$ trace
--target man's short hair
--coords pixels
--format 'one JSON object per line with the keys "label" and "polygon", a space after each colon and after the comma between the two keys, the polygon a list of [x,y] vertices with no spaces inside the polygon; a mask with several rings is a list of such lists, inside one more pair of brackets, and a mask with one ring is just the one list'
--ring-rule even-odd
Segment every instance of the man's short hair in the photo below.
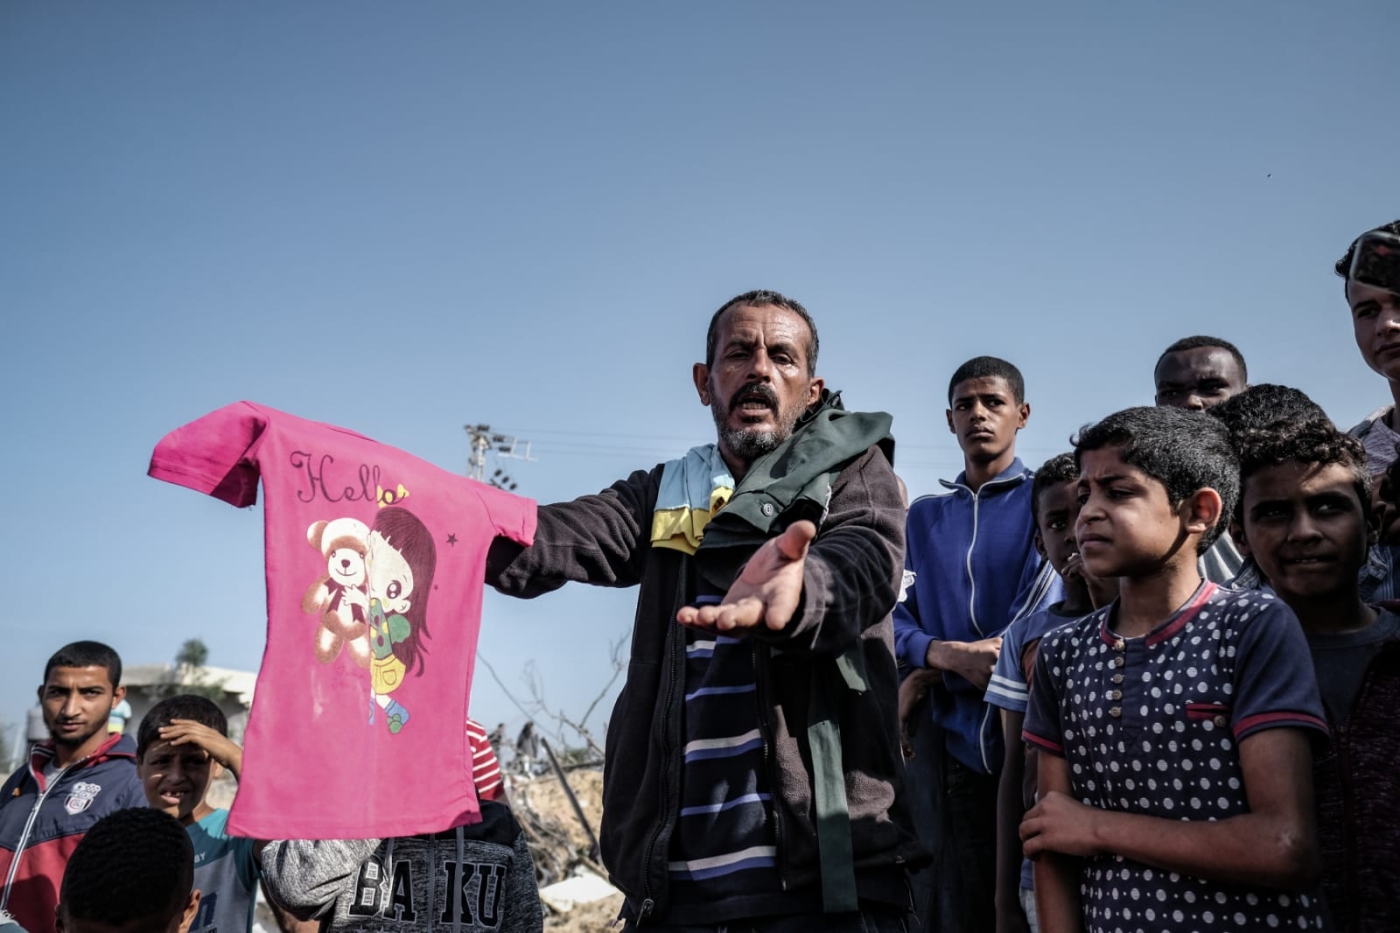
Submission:
{"label": "man's short hair", "polygon": [[1227,527],[1239,497],[1239,462],[1226,429],[1221,422],[1203,413],[1168,407],[1135,407],[1112,414],[1096,424],[1083,428],[1074,440],[1076,466],[1082,466],[1083,453],[1116,446],[1122,460],[1163,484],[1173,509],[1198,490],[1209,487],[1219,494],[1223,507],[1217,524],[1200,538],[1197,553],[1204,553]]}
{"label": "man's short hair", "polygon": [[1241,352],[1234,344],[1220,338],[1201,335],[1196,335],[1177,340],[1165,349],[1159,357],[1154,367],[1159,366],[1165,357],[1173,353],[1202,348],[1218,348],[1227,351],[1236,362],[1240,370],[1242,378],[1247,382],[1248,374],[1246,362]]}
{"label": "man's short hair", "polygon": [[751,291],[735,296],[719,308],[712,317],[708,328],[705,363],[707,367],[712,367],[717,349],[720,317],[728,310],[737,306],[774,306],[797,314],[806,324],[810,333],[807,357],[808,377],[815,376],[819,345],[817,326],[804,306],[778,292],[760,289]]}
{"label": "man's short hair", "polygon": [[1265,428],[1245,433],[1238,442],[1241,480],[1241,495],[1236,517],[1243,522],[1243,490],[1250,477],[1263,469],[1288,463],[1323,466],[1337,464],[1347,469],[1351,475],[1354,488],[1361,503],[1363,518],[1369,522],[1372,510],[1371,480],[1364,448],[1359,439],[1337,429],[1331,421],[1324,417],[1310,420],[1280,421]]}
{"label": "man's short hair", "polygon": [[1265,383],[1251,386],[1240,393],[1206,410],[1208,414],[1224,423],[1237,449],[1240,438],[1253,431],[1259,431],[1281,422],[1328,420],[1324,410],[1302,391],[1291,387]]}
{"label": "man's short hair", "polygon": [[182,694],[163,699],[154,705],[142,718],[137,733],[137,760],[142,760],[149,747],[159,740],[159,729],[170,725],[176,719],[196,721],[227,737],[227,718],[221,709],[211,700],[205,697],[191,694]]}
{"label": "man's short hair", "polygon": [[1024,380],[1019,369],[1008,361],[993,356],[979,356],[967,361],[957,368],[949,382],[948,393],[949,404],[952,404],[954,392],[958,384],[971,379],[986,378],[1002,378],[1007,382],[1012,392],[1014,401],[1018,405],[1025,402]]}
{"label": "man's short hair", "polygon": [[1394,235],[1400,235],[1400,219],[1363,233],[1351,242],[1343,256],[1334,263],[1334,271],[1345,280],[1349,277],[1356,247],[1361,237],[1369,233],[1388,233]]}
{"label": "man's short hair", "polygon": [[135,807],[116,811],[96,822],[80,841],[68,860],[61,885],[59,911],[71,918],[117,927],[138,919],[160,916],[170,919],[187,904],[193,885],[194,851],[188,832],[175,818],[156,808]]}
{"label": "man's short hair", "polygon": [[50,657],[44,671],[44,683],[56,667],[77,668],[93,666],[105,668],[108,672],[110,681],[114,689],[120,684],[122,666],[120,658],[116,651],[103,643],[85,640],[71,643],[61,648]]}
{"label": "man's short hair", "polygon": [[1079,472],[1073,452],[1065,452],[1048,460],[1035,471],[1031,491],[1031,501],[1032,517],[1038,528],[1040,498],[1043,492],[1050,487],[1064,482],[1077,481]]}

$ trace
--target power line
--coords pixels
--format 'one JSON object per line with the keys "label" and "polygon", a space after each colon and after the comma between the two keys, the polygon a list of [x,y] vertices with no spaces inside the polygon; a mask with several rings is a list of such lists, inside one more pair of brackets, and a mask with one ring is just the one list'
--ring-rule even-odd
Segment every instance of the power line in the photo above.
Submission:
{"label": "power line", "polygon": [[464,425],[464,430],[469,434],[471,449],[468,459],[467,475],[479,481],[487,482],[494,487],[513,492],[519,484],[501,468],[497,467],[489,479],[485,474],[487,453],[493,453],[497,459],[515,459],[533,463],[536,459],[531,454],[531,442],[521,440],[514,436],[493,432],[488,424]]}

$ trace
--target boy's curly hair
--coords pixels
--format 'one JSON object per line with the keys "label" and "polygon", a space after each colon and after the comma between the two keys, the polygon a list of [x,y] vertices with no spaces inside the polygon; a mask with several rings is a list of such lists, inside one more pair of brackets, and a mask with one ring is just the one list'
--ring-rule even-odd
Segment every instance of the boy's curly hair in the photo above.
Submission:
{"label": "boy's curly hair", "polygon": [[1309,420],[1277,422],[1268,427],[1245,432],[1238,441],[1240,461],[1241,494],[1235,517],[1243,522],[1243,491],[1250,477],[1265,468],[1290,463],[1314,465],[1340,464],[1351,473],[1354,487],[1360,501],[1364,520],[1369,521],[1372,512],[1371,483],[1365,451],[1360,440],[1339,430],[1327,418],[1315,418]]}
{"label": "boy's curly hair", "polygon": [[135,807],[114,812],[95,823],[78,844],[67,863],[61,885],[59,910],[71,918],[91,921],[115,927],[144,918],[159,918],[162,927],[186,904],[193,887],[194,850],[187,830],[173,817],[155,808]]}
{"label": "boy's curly hair", "polygon": [[1263,383],[1248,387],[1240,393],[1208,409],[1207,413],[1224,423],[1233,441],[1237,445],[1240,438],[1250,432],[1266,429],[1280,422],[1295,421],[1329,420],[1322,408],[1301,390],[1281,385]]}
{"label": "boy's curly hair", "polygon": [[1214,489],[1223,501],[1219,522],[1200,537],[1197,553],[1204,553],[1227,528],[1239,497],[1240,474],[1238,460],[1226,429],[1220,421],[1204,413],[1168,407],[1136,407],[1117,412],[1092,425],[1084,427],[1073,441],[1076,468],[1082,466],[1083,453],[1116,446],[1122,461],[1135,467],[1164,486],[1173,509],[1197,491],[1206,488]]}

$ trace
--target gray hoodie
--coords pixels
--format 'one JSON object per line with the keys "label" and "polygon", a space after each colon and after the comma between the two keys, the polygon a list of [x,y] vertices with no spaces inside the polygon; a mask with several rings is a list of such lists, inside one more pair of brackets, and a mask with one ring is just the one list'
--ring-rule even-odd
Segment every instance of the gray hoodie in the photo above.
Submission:
{"label": "gray hoodie", "polygon": [[[277,841],[267,844],[260,857],[264,877],[274,898],[302,920],[320,919],[322,931],[364,931],[368,933],[532,933],[542,930],[543,919],[532,859],[521,830],[507,806],[491,801],[482,801],[483,823],[435,834],[382,840]],[[461,893],[456,899],[449,897],[453,888]]]}

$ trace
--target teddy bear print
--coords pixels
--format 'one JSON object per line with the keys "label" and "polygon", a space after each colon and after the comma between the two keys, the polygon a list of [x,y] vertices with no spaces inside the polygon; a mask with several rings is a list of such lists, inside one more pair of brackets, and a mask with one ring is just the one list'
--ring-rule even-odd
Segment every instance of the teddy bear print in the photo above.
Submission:
{"label": "teddy bear print", "polygon": [[345,598],[348,591],[365,592],[367,582],[365,559],[369,529],[362,521],[345,517],[327,521],[316,521],[307,530],[308,543],[320,552],[325,560],[326,570],[305,593],[302,603],[303,611],[314,614],[319,622],[315,637],[315,655],[322,664],[332,664],[348,643],[350,656],[359,667],[367,669],[370,663],[369,629],[363,607],[364,599]]}

